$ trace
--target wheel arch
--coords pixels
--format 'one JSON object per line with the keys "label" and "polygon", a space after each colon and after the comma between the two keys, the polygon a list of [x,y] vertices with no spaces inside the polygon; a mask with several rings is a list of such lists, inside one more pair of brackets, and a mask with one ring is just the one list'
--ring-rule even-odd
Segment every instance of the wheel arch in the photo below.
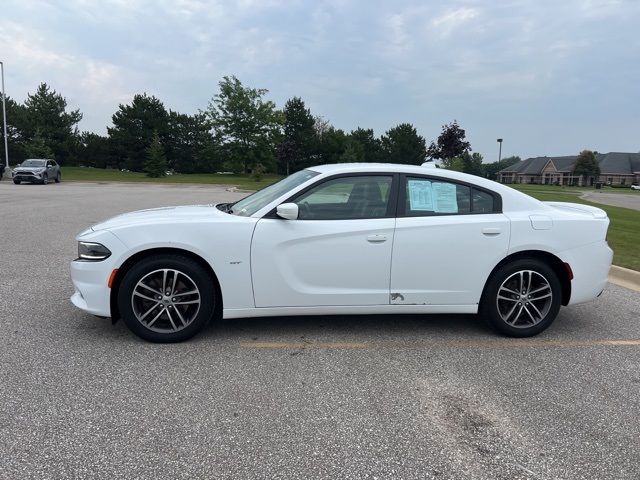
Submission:
{"label": "wheel arch", "polygon": [[135,264],[144,259],[152,256],[169,254],[185,256],[195,261],[207,271],[213,281],[217,297],[215,305],[215,311],[214,315],[218,317],[222,314],[223,300],[220,284],[218,278],[209,262],[196,253],[185,249],[172,247],[156,247],[137,252],[126,259],[118,269],[111,286],[110,299],[110,304],[111,318],[114,323],[120,318],[120,314],[118,306],[117,296],[122,280],[126,274]]}
{"label": "wheel arch", "polygon": [[488,285],[494,274],[503,266],[516,260],[527,259],[535,259],[543,262],[553,269],[557,276],[561,284],[562,290],[562,300],[561,304],[564,306],[568,305],[571,297],[571,279],[572,275],[568,269],[568,265],[555,255],[549,252],[540,250],[525,250],[510,254],[499,262],[494,268],[486,279],[481,298],[482,303]]}

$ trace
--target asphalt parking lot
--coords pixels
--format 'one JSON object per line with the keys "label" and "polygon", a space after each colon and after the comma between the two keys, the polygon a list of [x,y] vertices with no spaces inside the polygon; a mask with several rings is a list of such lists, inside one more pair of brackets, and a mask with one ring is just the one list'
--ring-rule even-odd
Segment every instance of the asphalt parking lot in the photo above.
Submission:
{"label": "asphalt parking lot", "polygon": [[640,210],[640,192],[632,191],[626,194],[609,193],[593,192],[589,191],[582,194],[580,198],[598,203],[632,209],[636,210]]}
{"label": "asphalt parking lot", "polygon": [[81,478],[308,478],[640,479],[640,293],[611,285],[595,303],[562,309],[553,327],[532,340],[513,340],[495,336],[475,316],[379,316],[246,319],[217,323],[188,343],[155,346],[135,338],[122,324],[92,317],[72,307],[68,263],[76,254],[75,234],[93,223],[120,212],[156,206],[231,201],[243,195],[215,187],[106,184],[15,185],[2,181],[0,189],[0,479]]}

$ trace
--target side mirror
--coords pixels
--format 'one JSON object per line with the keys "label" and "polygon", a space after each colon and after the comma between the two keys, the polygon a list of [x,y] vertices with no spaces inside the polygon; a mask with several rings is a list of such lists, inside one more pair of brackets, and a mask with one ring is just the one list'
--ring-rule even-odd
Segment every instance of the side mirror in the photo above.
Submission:
{"label": "side mirror", "polygon": [[289,220],[294,220],[298,219],[299,211],[298,205],[294,203],[283,203],[285,204],[277,205],[276,212],[279,217]]}

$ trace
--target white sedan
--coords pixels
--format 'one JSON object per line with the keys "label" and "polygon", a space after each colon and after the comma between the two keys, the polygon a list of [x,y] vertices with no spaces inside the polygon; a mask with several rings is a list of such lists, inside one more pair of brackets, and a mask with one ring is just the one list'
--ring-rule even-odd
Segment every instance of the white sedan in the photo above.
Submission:
{"label": "white sedan", "polygon": [[613,253],[606,241],[609,219],[602,209],[577,204],[539,201],[510,187],[482,178],[448,170],[416,166],[376,164],[335,164],[304,169],[235,203],[161,208],[124,214],[95,225],[78,235],[78,258],[70,264],[75,291],[70,301],[81,309],[101,317],[121,318],[136,335],[154,342],[173,342],[191,338],[214,317],[228,318],[287,315],[480,313],[493,328],[505,335],[523,337],[538,334],[552,323],[561,306],[594,300],[605,287]]}

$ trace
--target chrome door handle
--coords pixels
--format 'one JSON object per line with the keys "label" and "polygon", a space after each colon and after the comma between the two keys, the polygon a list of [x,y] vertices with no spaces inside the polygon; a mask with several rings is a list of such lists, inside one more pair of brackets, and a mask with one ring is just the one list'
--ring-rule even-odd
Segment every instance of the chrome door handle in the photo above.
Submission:
{"label": "chrome door handle", "polygon": [[367,237],[367,241],[371,243],[382,243],[386,241],[388,236],[384,235],[374,234],[376,235],[370,235]]}
{"label": "chrome door handle", "polygon": [[483,227],[482,232],[485,236],[496,236],[500,234],[501,233],[501,229],[497,228],[484,228]]}

